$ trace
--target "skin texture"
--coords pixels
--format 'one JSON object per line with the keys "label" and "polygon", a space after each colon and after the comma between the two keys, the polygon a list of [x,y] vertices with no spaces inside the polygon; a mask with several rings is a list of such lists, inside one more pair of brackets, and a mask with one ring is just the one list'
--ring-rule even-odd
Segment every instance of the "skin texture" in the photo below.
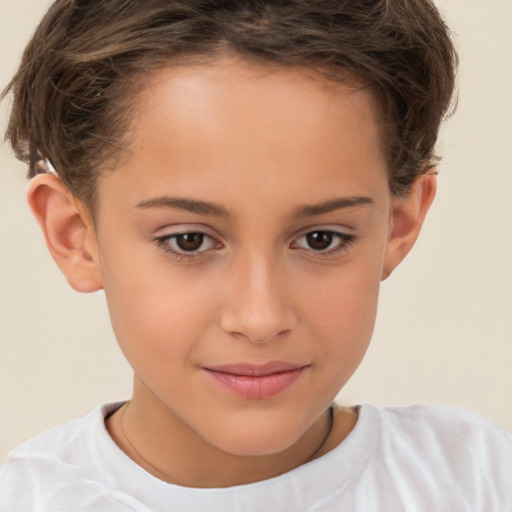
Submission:
{"label": "skin texture", "polygon": [[[121,167],[102,176],[98,186],[99,207],[95,220],[55,176],[39,175],[29,187],[29,202],[44,232],[50,250],[72,286],[83,293],[104,288],[116,338],[134,370],[134,392],[129,406],[110,417],[108,427],[113,439],[135,461],[159,478],[186,486],[219,487],[261,480],[290,470],[340,444],[358,420],[354,410],[337,409],[331,435],[316,454],[328,428],[327,408],[358,366],[368,346],[374,325],[380,281],[388,275],[411,249],[435,192],[435,176],[420,177],[406,199],[401,200],[389,194],[387,163],[381,147],[377,111],[369,92],[327,82],[307,70],[250,64],[232,56],[208,65],[166,68],[153,75],[137,102],[137,112],[130,134],[130,154]],[[242,396],[220,385],[209,370],[222,365],[250,364],[257,366],[277,361],[302,369],[296,381],[272,397]],[[183,232],[205,233],[199,248],[185,254],[176,243]],[[327,248],[319,251],[310,232],[327,239]]]}

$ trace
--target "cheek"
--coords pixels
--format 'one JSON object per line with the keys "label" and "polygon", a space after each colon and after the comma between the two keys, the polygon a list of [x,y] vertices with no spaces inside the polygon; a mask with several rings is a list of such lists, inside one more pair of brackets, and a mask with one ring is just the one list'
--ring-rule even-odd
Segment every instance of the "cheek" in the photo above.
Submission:
{"label": "cheek", "polygon": [[169,263],[145,265],[132,265],[126,266],[121,262],[117,261],[115,266],[109,267],[108,278],[105,283],[105,291],[113,328],[119,344],[126,357],[136,372],[144,373],[149,367],[154,374],[160,368],[175,366],[177,361],[192,360],[195,349],[199,346],[201,335],[212,321],[216,299],[213,293],[214,287],[205,285],[204,281],[187,278],[187,271],[171,272]]}
{"label": "cheek", "polygon": [[339,378],[343,380],[348,378],[358,366],[368,346],[372,335],[375,322],[380,283],[381,268],[378,261],[371,263],[362,259],[353,262],[331,274],[329,278],[315,284],[314,289],[309,290],[309,305],[307,309],[310,320],[311,338],[317,340],[321,345],[319,352],[322,362],[328,368],[332,368],[334,372],[339,372]]}

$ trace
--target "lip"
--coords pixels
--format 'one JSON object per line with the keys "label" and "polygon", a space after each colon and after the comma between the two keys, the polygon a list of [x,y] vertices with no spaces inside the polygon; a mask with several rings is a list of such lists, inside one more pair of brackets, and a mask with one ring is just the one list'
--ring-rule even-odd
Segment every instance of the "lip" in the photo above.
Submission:
{"label": "lip", "polygon": [[258,400],[268,399],[275,396],[284,391],[295,383],[307,367],[307,365],[300,365],[284,362],[276,361],[258,365],[245,363],[229,365],[221,365],[210,367],[204,367],[203,370],[217,383],[225,389],[237,395],[247,399]]}

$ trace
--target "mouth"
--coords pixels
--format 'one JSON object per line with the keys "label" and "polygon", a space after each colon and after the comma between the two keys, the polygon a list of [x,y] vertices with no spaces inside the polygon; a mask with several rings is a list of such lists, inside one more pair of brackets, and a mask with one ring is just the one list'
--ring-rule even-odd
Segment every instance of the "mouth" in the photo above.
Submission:
{"label": "mouth", "polygon": [[242,363],[231,365],[223,365],[211,367],[204,367],[203,370],[219,385],[226,390],[244,398],[254,400],[261,400],[273,397],[284,391],[296,382],[309,365],[300,365],[283,362],[271,362],[260,365]]}

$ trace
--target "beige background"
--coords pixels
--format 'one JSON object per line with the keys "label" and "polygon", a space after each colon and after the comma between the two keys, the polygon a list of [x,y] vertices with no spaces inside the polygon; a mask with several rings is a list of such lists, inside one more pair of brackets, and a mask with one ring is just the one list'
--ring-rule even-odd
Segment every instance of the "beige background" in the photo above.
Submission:
{"label": "beige background", "polygon": [[[511,96],[512,76],[512,2],[508,0],[441,0],[437,1],[457,35],[461,58],[459,111],[443,130],[439,151],[446,156],[441,167],[439,193],[419,243],[402,267],[383,285],[380,310],[373,342],[362,366],[340,395],[341,403],[373,402],[382,405],[428,402],[465,406],[480,412],[512,429],[512,103]],[[81,295],[71,290],[48,255],[41,236],[24,203],[24,167],[14,160],[6,146],[0,146],[0,462],[9,450],[36,433],[87,412],[100,403],[129,397],[131,374],[118,349],[109,326],[103,294]],[[0,0],[0,87],[4,86],[14,71],[27,38],[47,6],[47,0]],[[7,102],[0,109],[0,126],[5,127]]]}

